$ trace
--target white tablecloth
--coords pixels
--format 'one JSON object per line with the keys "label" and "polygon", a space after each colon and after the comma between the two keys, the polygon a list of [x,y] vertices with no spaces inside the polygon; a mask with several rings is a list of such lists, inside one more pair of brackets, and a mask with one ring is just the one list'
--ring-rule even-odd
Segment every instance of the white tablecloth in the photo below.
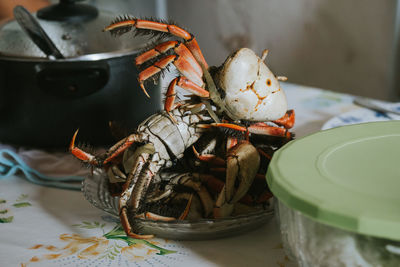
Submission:
{"label": "white tablecloth", "polygon": [[[129,241],[111,238],[119,226],[118,220],[95,208],[88,203],[80,192],[40,186],[30,183],[20,175],[0,179],[0,266],[195,266],[296,266],[285,254],[280,240],[279,229],[275,220],[245,234],[222,239],[205,241],[175,241],[156,238],[147,241],[133,240]],[[358,108],[352,104],[352,96],[292,84],[284,83],[283,88],[288,96],[289,107],[296,110],[296,123],[294,131],[298,137],[318,131],[327,120],[341,113]],[[30,166],[38,169],[46,169],[45,164],[32,161]]]}

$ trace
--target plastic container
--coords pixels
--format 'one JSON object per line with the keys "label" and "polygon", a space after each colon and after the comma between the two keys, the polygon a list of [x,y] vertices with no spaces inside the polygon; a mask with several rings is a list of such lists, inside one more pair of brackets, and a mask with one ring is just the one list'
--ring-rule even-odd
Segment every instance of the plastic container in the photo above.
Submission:
{"label": "plastic container", "polygon": [[400,163],[400,121],[390,121],[346,126],[319,132],[291,142],[283,147],[274,155],[267,174],[267,181],[276,198],[276,213],[279,220],[283,243],[288,255],[301,266],[400,266]]}

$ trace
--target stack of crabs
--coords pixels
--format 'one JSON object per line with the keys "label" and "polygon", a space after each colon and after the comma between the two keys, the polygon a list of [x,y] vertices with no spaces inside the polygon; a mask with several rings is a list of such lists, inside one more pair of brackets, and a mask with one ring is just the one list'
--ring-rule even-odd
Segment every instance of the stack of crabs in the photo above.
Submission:
{"label": "stack of crabs", "polygon": [[[136,57],[136,64],[141,70],[138,78],[140,86],[148,97],[144,84],[147,80],[154,79],[172,63],[181,74],[171,81],[166,92],[163,111],[149,117],[137,127],[136,131],[113,145],[105,154],[96,156],[75,145],[76,132],[71,142],[70,150],[78,159],[105,170],[110,180],[110,190],[119,196],[120,220],[127,235],[136,238],[149,238],[153,236],[136,233],[134,219],[139,217],[154,220],[193,220],[201,218],[222,218],[263,208],[271,196],[265,181],[265,175],[268,163],[275,151],[293,138],[293,134],[287,130],[294,126],[294,110],[287,110],[287,102],[285,94],[280,87],[278,80],[286,80],[285,77],[274,75],[264,63],[268,51],[266,49],[259,58],[251,49],[243,48],[231,54],[220,67],[209,67],[193,35],[175,24],[152,20],[144,20],[126,16],[118,18],[103,30],[118,36],[133,30],[136,34],[148,34],[159,37],[158,42]],[[176,92],[177,86],[191,94],[184,100],[176,100]]]}

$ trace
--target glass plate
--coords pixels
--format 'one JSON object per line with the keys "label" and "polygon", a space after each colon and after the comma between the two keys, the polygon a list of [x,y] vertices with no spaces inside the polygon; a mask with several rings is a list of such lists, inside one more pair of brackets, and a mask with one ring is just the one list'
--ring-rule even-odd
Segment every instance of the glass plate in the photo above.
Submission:
{"label": "glass plate", "polygon": [[[253,230],[269,221],[273,217],[274,213],[271,204],[271,208],[258,212],[246,214],[238,216],[221,219],[204,219],[193,221],[184,220],[168,222],[157,221],[142,219],[135,219],[135,228],[139,230],[141,234],[152,234],[162,238],[180,240],[200,240],[221,238],[238,234]],[[96,169],[93,173],[84,180],[82,190],[86,199],[94,206],[118,218],[118,203],[119,197],[111,196],[108,190],[108,182],[106,174],[101,169]]]}

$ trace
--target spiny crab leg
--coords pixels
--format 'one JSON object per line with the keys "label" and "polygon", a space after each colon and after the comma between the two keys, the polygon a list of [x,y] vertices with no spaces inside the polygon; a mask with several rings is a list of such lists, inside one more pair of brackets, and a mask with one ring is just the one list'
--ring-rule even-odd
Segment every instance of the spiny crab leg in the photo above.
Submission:
{"label": "spiny crab leg", "polygon": [[207,68],[209,68],[207,64],[196,40],[194,36],[185,30],[173,24],[168,24],[160,22],[155,21],[143,20],[127,16],[118,18],[109,25],[102,31],[109,31],[113,34],[119,35],[127,32],[135,28],[140,29],[150,30],[169,33],[185,40],[186,45],[198,62],[202,64]]}
{"label": "spiny crab leg", "polygon": [[93,165],[97,166],[101,165],[100,161],[93,155],[84,151],[77,147],[75,145],[76,136],[77,136],[79,129],[77,129],[74,134],[69,147],[70,152],[77,158],[83,161]]}
{"label": "spiny crab leg", "polygon": [[167,41],[156,46],[152,49],[147,51],[136,57],[135,62],[137,66],[139,66],[148,61],[154,58],[165,54],[168,50],[173,49],[177,55],[182,57],[186,59],[189,63],[195,72],[201,77],[203,76],[203,72],[201,67],[187,47],[182,43],[178,41]]}
{"label": "spiny crab leg", "polygon": [[121,140],[115,144],[115,145],[110,148],[108,154],[110,155],[104,160],[103,164],[105,164],[109,162],[118,156],[131,146],[134,143],[140,141],[140,136],[136,134],[132,134],[127,137]]}
{"label": "spiny crab leg", "polygon": [[180,72],[194,83],[200,87],[204,85],[202,78],[196,72],[190,64],[185,58],[175,55],[170,55],[161,59],[149,67],[139,73],[139,83],[142,89],[149,98],[149,96],[144,86],[144,81],[148,79],[162,70],[168,66],[168,64],[173,63]]}
{"label": "spiny crab leg", "polygon": [[135,63],[138,67],[139,66],[148,61],[165,53],[169,50],[175,47],[178,43],[178,41],[166,41],[168,42],[164,42],[145,52],[141,54],[135,58]]}

